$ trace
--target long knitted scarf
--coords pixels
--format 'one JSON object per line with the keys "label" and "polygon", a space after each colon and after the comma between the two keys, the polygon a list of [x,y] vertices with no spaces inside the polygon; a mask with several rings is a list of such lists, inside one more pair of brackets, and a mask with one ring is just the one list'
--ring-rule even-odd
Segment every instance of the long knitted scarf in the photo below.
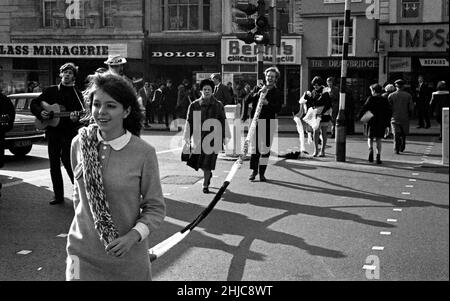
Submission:
{"label": "long knitted scarf", "polygon": [[84,127],[79,130],[81,141],[81,148],[83,164],[82,163],[84,179],[88,201],[93,218],[95,228],[99,235],[100,239],[106,247],[109,243],[119,237],[118,231],[112,219],[105,193],[102,178],[100,164],[98,158],[98,151],[97,147],[99,142],[97,135],[98,126],[96,124],[92,124],[87,127]]}

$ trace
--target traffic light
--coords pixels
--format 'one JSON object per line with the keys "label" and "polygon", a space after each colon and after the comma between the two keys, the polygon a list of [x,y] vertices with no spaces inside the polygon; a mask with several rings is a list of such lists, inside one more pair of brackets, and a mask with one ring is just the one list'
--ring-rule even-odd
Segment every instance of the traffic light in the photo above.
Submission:
{"label": "traffic light", "polygon": [[[237,11],[233,16],[234,17],[234,21],[237,25],[238,29],[246,33],[236,33],[237,38],[243,41],[247,44],[251,44],[253,43],[265,45],[269,44],[270,38],[270,33],[269,35],[270,28],[269,21],[266,16],[265,9],[265,4],[264,0],[258,0],[258,5],[256,6],[252,4],[247,1],[238,1],[235,7]],[[256,20],[250,16],[257,14]]]}

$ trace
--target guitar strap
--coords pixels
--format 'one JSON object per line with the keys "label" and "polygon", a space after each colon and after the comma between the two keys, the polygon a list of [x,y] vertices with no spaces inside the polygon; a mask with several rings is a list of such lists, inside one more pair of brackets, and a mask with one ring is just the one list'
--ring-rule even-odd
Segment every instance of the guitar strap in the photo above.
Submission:
{"label": "guitar strap", "polygon": [[[84,112],[85,110],[85,109],[84,105],[79,96],[75,88],[75,86],[72,86],[73,88],[74,93],[76,96],[83,110]],[[57,96],[59,100],[61,95],[60,90],[60,85],[62,84],[60,84],[56,87],[58,87],[58,94]],[[62,97],[61,98],[62,100]]]}

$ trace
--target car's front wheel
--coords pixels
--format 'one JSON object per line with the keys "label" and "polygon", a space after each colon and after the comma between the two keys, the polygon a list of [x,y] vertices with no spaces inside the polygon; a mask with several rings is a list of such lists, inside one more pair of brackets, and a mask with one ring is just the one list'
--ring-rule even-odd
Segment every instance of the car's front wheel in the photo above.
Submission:
{"label": "car's front wheel", "polygon": [[31,151],[32,147],[32,145],[28,145],[30,146],[14,147],[9,148],[10,152],[14,154],[16,156],[22,157],[26,155]]}

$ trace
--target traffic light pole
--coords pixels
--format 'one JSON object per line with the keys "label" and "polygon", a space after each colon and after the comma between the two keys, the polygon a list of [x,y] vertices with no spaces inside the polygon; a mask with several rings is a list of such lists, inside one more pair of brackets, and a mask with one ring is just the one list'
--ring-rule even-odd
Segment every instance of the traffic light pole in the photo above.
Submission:
{"label": "traffic light pole", "polygon": [[263,59],[265,47],[264,45],[257,44],[257,67],[258,85],[261,81],[263,85],[264,83],[264,72],[263,67],[264,69],[263,60]]}
{"label": "traffic light pole", "polygon": [[340,94],[339,109],[338,115],[336,121],[336,133],[335,137],[336,151],[336,161],[341,162],[345,162],[346,156],[346,122],[345,113],[346,91],[347,64],[348,56],[349,32],[352,25],[350,23],[350,16],[351,8],[350,6],[351,0],[345,0],[345,18],[344,23],[343,46],[343,50],[341,68]]}

